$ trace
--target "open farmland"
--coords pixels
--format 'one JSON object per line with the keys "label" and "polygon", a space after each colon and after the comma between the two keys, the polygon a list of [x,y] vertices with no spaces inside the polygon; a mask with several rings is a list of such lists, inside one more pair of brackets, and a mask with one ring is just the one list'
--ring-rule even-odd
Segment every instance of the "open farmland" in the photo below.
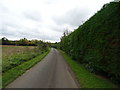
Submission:
{"label": "open farmland", "polygon": [[35,57],[39,54],[41,53],[38,49],[37,47],[33,46],[15,46],[7,45],[4,45],[0,46],[1,48],[2,46],[2,71],[3,73],[10,69],[19,65],[25,62],[26,61],[30,60]]}

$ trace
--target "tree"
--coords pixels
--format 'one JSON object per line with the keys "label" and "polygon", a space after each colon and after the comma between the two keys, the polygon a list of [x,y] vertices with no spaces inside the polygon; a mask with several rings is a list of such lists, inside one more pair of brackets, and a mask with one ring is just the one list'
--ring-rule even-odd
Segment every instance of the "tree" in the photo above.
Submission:
{"label": "tree", "polygon": [[29,41],[25,38],[21,39],[20,38],[19,45],[24,45],[25,46],[29,45]]}
{"label": "tree", "polygon": [[10,44],[9,40],[5,37],[4,37],[0,40],[2,41],[2,45],[6,45]]}

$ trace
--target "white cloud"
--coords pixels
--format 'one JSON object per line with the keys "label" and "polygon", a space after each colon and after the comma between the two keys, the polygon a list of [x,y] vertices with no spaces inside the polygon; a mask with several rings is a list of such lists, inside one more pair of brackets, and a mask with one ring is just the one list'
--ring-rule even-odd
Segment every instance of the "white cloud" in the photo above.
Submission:
{"label": "white cloud", "polygon": [[60,38],[66,28],[70,29],[72,31],[77,27],[84,21],[91,17],[94,13],[101,9],[101,8],[104,4],[109,2],[113,0],[99,0],[101,1],[95,0],[0,0],[0,17],[2,17],[0,20],[0,31],[2,31],[2,33],[1,37],[5,36],[6,37],[13,40],[15,39],[19,39],[25,37],[29,39],[42,39],[48,41],[54,42],[59,41]]}

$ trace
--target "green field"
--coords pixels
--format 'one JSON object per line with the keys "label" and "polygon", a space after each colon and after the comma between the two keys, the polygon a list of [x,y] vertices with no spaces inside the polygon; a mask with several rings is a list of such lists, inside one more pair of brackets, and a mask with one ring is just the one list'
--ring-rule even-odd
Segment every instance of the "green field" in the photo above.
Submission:
{"label": "green field", "polygon": [[42,52],[37,49],[37,47],[33,46],[13,46],[7,45],[4,45],[0,46],[1,48],[2,46],[2,71],[3,73],[14,67],[15,67],[31,59],[36,57],[38,55],[42,53]]}

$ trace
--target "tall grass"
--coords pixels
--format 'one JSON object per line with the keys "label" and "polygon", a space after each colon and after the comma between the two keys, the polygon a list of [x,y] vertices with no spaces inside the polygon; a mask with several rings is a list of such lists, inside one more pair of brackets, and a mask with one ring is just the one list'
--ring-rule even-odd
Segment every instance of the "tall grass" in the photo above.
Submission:
{"label": "tall grass", "polygon": [[42,53],[43,52],[37,49],[39,48],[35,47],[31,46],[33,47],[30,46],[29,47],[27,46],[2,46],[2,55],[3,53],[2,58],[2,71],[3,73],[14,67],[15,67],[27,61],[32,59],[33,58],[34,58],[38,55]]}

